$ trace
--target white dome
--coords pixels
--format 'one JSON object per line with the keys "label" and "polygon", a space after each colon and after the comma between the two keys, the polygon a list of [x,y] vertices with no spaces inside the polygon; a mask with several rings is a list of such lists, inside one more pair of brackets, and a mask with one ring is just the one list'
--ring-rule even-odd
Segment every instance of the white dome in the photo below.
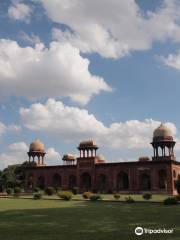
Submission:
{"label": "white dome", "polygon": [[80,142],[79,147],[80,148],[86,148],[93,147],[97,147],[97,145],[95,141],[93,140],[86,140],[88,141],[84,141]]}
{"label": "white dome", "polygon": [[38,139],[35,139],[30,145],[29,151],[31,152],[35,151],[36,152],[45,152],[45,148],[43,143]]}
{"label": "white dome", "polygon": [[171,129],[166,126],[163,124],[162,124],[157,128],[155,129],[153,133],[153,137],[172,137],[172,133]]}
{"label": "white dome", "polygon": [[100,160],[106,161],[105,160],[105,159],[104,155],[101,154],[96,157]]}

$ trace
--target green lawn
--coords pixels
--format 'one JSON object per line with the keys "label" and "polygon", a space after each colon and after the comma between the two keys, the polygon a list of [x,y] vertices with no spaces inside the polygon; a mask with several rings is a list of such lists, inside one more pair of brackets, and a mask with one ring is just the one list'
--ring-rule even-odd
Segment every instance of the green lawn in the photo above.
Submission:
{"label": "green lawn", "polygon": [[[136,203],[132,204],[113,202],[85,202],[71,201],[67,202],[54,200],[40,200],[18,199],[0,199],[0,239],[9,240],[91,240],[113,240],[156,239],[180,240],[180,206],[165,206],[161,203],[157,204],[147,203]],[[134,233],[135,226],[140,226],[148,228],[157,228],[159,227],[174,228],[174,233],[169,235],[165,234],[145,235],[137,237]]]}

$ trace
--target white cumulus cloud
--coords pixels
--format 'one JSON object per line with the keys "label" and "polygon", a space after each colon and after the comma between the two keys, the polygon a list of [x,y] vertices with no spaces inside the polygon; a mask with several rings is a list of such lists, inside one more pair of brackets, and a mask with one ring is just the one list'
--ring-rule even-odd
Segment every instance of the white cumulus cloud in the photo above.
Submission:
{"label": "white cumulus cloud", "polygon": [[13,124],[7,125],[2,122],[0,122],[0,136],[1,136],[6,133],[16,133],[21,131],[21,126]]}
{"label": "white cumulus cloud", "polygon": [[59,152],[57,152],[53,147],[49,147],[51,148],[48,148],[46,153],[45,162],[47,165],[58,165],[62,164],[62,158]]}
{"label": "white cumulus cloud", "polygon": [[40,43],[41,43],[41,42],[40,38],[36,35],[32,33],[33,34],[27,34],[26,32],[22,31],[20,31],[18,37],[20,39],[27,43],[34,45]]}
{"label": "white cumulus cloud", "polygon": [[91,114],[89,114],[87,110],[74,107],[65,106],[61,101],[56,101],[53,99],[49,99],[44,105],[40,103],[32,104],[30,108],[21,108],[20,113],[22,120],[26,127],[32,130],[43,130],[49,132],[49,131],[56,134],[60,134],[62,138],[62,136],[71,138],[72,137],[77,138],[83,136],[91,136],[95,135],[99,132],[106,132],[106,127],[100,122]]}
{"label": "white cumulus cloud", "polygon": [[[23,124],[28,128],[34,131],[42,131],[47,134],[48,137],[50,133],[63,141],[69,141],[74,140],[78,141],[86,139],[95,139],[102,146],[108,147],[112,149],[141,149],[150,147],[150,143],[154,129],[160,125],[160,122],[151,119],[147,119],[143,121],[133,120],[128,121],[124,122],[114,122],[109,126],[105,126],[101,121],[97,120],[95,116],[84,109],[80,109],[76,107],[70,107],[65,105],[60,101],[56,101],[53,99],[49,99],[45,104],[37,103],[32,105],[28,108],[21,108],[20,113]],[[176,126],[172,123],[166,123],[166,125],[172,129],[173,135],[177,134]]]}
{"label": "white cumulus cloud", "polygon": [[68,97],[74,101],[82,104],[86,104],[94,94],[98,94],[102,91],[110,91],[111,89],[104,80],[103,78],[91,74],[89,70],[89,60],[81,56],[79,50],[68,43],[51,42],[49,48],[45,48],[43,44],[36,44],[35,47],[20,47],[16,41],[1,39],[0,42],[0,97],[13,96],[22,97],[30,99],[40,99],[48,97]]}
{"label": "white cumulus cloud", "polygon": [[179,42],[180,40],[180,2],[177,0],[164,0],[160,6],[154,11],[143,12],[140,8],[135,0],[110,0],[112,1],[104,0],[60,0],[39,0],[44,7],[49,18],[53,21],[59,23],[64,24],[69,27],[65,31],[60,29],[53,29],[53,37],[62,41],[68,41],[83,52],[88,53],[96,52],[105,57],[118,58],[126,55],[135,50],[145,50],[150,48],[155,41],[165,41],[169,39]]}
{"label": "white cumulus cloud", "polygon": [[27,161],[27,155],[28,147],[26,143],[22,142],[18,142],[16,143],[10,144],[8,147],[7,152],[1,153],[0,156],[0,169],[3,169],[9,165],[18,164],[20,164],[26,161]]}
{"label": "white cumulus cloud", "polygon": [[13,1],[11,6],[10,6],[8,10],[8,14],[9,18],[16,20],[26,21],[24,22],[28,23],[30,22],[30,20],[32,12],[32,8],[28,5],[20,2],[18,1]]}
{"label": "white cumulus cloud", "polygon": [[170,54],[166,57],[162,56],[160,57],[163,63],[167,66],[177,70],[180,70],[180,52],[179,50],[177,54]]}

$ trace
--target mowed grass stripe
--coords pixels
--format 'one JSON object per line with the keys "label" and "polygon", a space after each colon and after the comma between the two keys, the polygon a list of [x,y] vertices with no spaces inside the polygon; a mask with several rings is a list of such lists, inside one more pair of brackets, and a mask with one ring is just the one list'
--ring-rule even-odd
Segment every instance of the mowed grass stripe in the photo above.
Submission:
{"label": "mowed grass stripe", "polygon": [[95,240],[99,240],[140,239],[135,236],[134,231],[135,227],[138,226],[154,228],[163,227],[172,228],[176,229],[173,235],[159,235],[149,236],[145,235],[140,238],[143,239],[165,239],[180,240],[180,206],[166,206],[161,203],[157,204],[135,204],[103,202],[84,202],[72,201],[66,202],[64,201],[42,200],[8,199],[0,199],[0,239],[13,240],[68,240]]}

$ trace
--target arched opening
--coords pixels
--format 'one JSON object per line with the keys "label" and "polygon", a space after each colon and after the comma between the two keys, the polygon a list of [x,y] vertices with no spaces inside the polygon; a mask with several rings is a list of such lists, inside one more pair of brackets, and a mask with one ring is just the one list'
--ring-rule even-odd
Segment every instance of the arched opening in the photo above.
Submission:
{"label": "arched opening", "polygon": [[75,187],[77,186],[77,182],[76,177],[77,176],[71,175],[69,177],[69,189],[71,190]]}
{"label": "arched opening", "polygon": [[34,184],[33,180],[34,176],[35,175],[31,174],[28,176],[27,187],[30,191],[31,190],[34,188]]}
{"label": "arched opening", "polygon": [[45,187],[45,178],[43,176],[39,176],[37,180],[37,187],[41,188],[39,189],[44,189]]}
{"label": "arched opening", "polygon": [[98,176],[98,191],[99,189],[102,193],[103,192],[107,190],[108,180],[106,175],[104,174],[102,174]]}
{"label": "arched opening", "polygon": [[141,174],[140,173],[139,180],[139,186],[141,190],[150,190],[151,188],[151,180],[150,175],[149,175],[145,173]]}
{"label": "arched opening", "polygon": [[62,185],[61,176],[60,175],[56,173],[56,174],[53,175],[52,182],[52,186],[55,188],[61,187]]}
{"label": "arched opening", "polygon": [[81,185],[80,183],[81,187],[81,190],[84,191],[89,191],[91,188],[91,176],[87,173],[83,173],[80,178]]}
{"label": "arched opening", "polygon": [[160,189],[166,189],[167,185],[167,180],[166,171],[162,169],[163,170],[161,170],[158,172],[159,186]]}
{"label": "arched opening", "polygon": [[127,190],[129,187],[129,178],[127,173],[125,172],[120,172],[117,176],[117,190]]}

